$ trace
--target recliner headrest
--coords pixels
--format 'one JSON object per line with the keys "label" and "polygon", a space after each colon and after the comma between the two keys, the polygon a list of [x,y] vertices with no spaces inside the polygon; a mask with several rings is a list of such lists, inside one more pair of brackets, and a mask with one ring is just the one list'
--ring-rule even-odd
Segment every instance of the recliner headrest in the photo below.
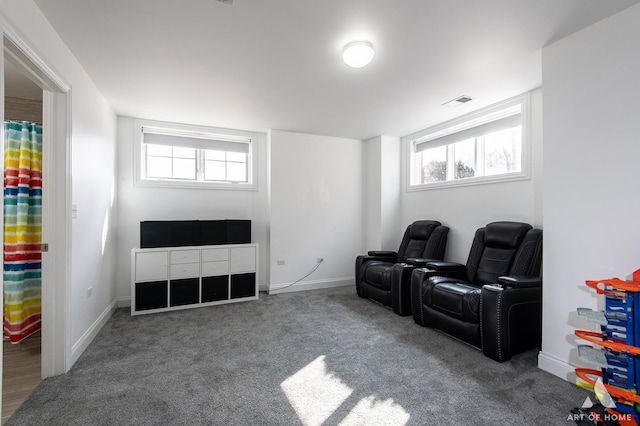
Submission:
{"label": "recliner headrest", "polygon": [[421,221],[416,221],[411,224],[410,229],[410,238],[412,239],[427,240],[435,228],[441,225],[441,223],[437,221],[432,221],[425,220]]}
{"label": "recliner headrest", "polygon": [[484,242],[486,246],[492,247],[517,248],[526,234],[533,227],[526,223],[503,221],[501,222],[494,222],[486,225],[485,230]]}

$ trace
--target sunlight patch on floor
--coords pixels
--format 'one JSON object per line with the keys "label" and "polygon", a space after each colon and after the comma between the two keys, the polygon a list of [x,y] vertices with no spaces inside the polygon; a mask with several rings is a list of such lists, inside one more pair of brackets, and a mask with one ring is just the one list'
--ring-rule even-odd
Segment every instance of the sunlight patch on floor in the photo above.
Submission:
{"label": "sunlight patch on floor", "polygon": [[403,407],[395,403],[392,399],[380,400],[372,396],[370,396],[360,400],[345,418],[339,423],[341,426],[362,425],[371,425],[375,424],[382,425],[393,425],[402,426],[408,423],[410,416]]}
{"label": "sunlight patch on floor", "polygon": [[320,356],[284,381],[280,385],[291,405],[302,422],[306,426],[322,425],[331,415],[354,391],[346,385],[342,383],[340,379],[327,372],[325,361],[325,356]]}
{"label": "sunlight patch on floor", "polygon": [[[304,426],[320,426],[355,392],[339,378],[332,373],[328,371],[324,356],[320,356],[281,383],[281,388]],[[381,400],[373,396],[368,396],[357,402],[347,415],[340,423],[340,425],[365,425],[378,424],[403,426],[409,421],[410,415],[398,404],[392,399]]]}

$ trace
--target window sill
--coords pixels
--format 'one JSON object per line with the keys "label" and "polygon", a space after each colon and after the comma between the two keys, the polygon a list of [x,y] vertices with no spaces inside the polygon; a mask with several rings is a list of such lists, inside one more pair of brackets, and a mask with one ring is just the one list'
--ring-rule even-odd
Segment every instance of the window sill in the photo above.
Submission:
{"label": "window sill", "polygon": [[188,189],[213,190],[251,191],[257,191],[259,186],[255,183],[251,184],[237,183],[198,182],[162,180],[142,179],[137,179],[134,183],[134,187],[149,188],[165,188]]}
{"label": "window sill", "polygon": [[516,173],[505,175],[488,176],[462,179],[450,181],[437,182],[425,184],[408,185],[406,192],[412,192],[433,190],[460,187],[480,185],[511,182],[515,181],[530,180],[530,174],[522,172],[520,173]]}

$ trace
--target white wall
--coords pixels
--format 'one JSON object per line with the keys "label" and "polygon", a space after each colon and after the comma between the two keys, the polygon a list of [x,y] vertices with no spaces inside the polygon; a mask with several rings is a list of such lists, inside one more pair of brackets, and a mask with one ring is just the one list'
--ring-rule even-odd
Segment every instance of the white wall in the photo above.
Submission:
{"label": "white wall", "polygon": [[400,224],[400,200],[401,182],[400,178],[401,156],[400,138],[385,136],[378,136],[364,142],[364,177],[365,195],[364,200],[365,230],[365,250],[398,250],[404,229]]}
{"label": "white wall", "polygon": [[381,214],[382,242],[381,246],[382,250],[398,250],[405,227],[401,222],[401,167],[402,163],[401,158],[401,140],[397,137],[381,136],[381,163],[380,167],[381,171]]}
{"label": "white wall", "polygon": [[195,189],[175,188],[157,188],[134,186],[134,138],[139,136],[139,131],[133,128],[135,119],[126,117],[118,117],[118,236],[117,277],[119,306],[129,306],[131,293],[131,249],[140,246],[139,222],[149,220],[207,220],[230,219],[248,219],[252,221],[252,242],[259,243],[259,282],[262,289],[266,289],[266,281],[268,277],[267,251],[268,247],[267,238],[268,217],[266,172],[267,156],[266,138],[260,138],[256,141],[258,168],[258,190]]}
{"label": "white wall", "polygon": [[581,306],[596,308],[601,301],[583,285],[586,279],[623,278],[640,266],[640,221],[637,216],[640,209],[640,147],[637,122],[640,109],[640,6],[635,6],[543,49],[544,124],[544,225],[545,231],[544,262],[544,312],[542,353],[540,357],[540,367],[562,377],[568,377],[572,365],[579,364],[575,354],[576,340],[573,336],[575,328],[592,328],[589,324],[575,318],[575,308]]}
{"label": "white wall", "polygon": [[[71,348],[66,348],[74,362],[112,311],[115,299],[115,252],[116,240],[114,231],[116,220],[115,208],[112,202],[112,193],[114,189],[116,120],[115,114],[84,70],[46,20],[32,0],[3,0],[0,9],[5,24],[20,37],[43,62],[71,88],[71,135],[72,203],[78,206],[78,218],[72,221],[70,310]],[[87,291],[90,286],[92,290],[90,296]]]}
{"label": "white wall", "polygon": [[[365,192],[364,190],[364,219],[365,227],[364,231],[365,247],[367,251],[372,250],[382,250],[382,212],[381,208],[382,204],[382,172],[381,168],[382,160],[381,137],[375,137],[364,142],[363,147]],[[394,250],[392,247],[388,250]]]}
{"label": "white wall", "polygon": [[[531,130],[530,141],[531,163],[531,178],[527,180],[455,187],[412,192],[402,191],[402,222],[404,227],[416,220],[437,220],[450,227],[447,244],[445,259],[462,263],[466,262],[476,229],[494,221],[506,220],[526,222],[537,228],[541,228],[542,222],[541,212],[542,198],[541,184],[542,180],[542,118],[541,114],[542,92],[539,88],[531,92]],[[403,147],[403,155],[406,155],[407,148]],[[406,183],[406,172],[404,178]]]}
{"label": "white wall", "polygon": [[[302,277],[316,265],[316,259],[322,256],[325,260],[315,272],[307,278],[283,291],[354,284],[354,262],[357,255],[363,253],[364,240],[363,185],[363,141],[312,135],[273,130],[270,134],[271,157],[270,168],[271,201],[270,248],[271,275],[269,291],[274,292]],[[278,265],[278,260],[285,260],[285,265]]]}

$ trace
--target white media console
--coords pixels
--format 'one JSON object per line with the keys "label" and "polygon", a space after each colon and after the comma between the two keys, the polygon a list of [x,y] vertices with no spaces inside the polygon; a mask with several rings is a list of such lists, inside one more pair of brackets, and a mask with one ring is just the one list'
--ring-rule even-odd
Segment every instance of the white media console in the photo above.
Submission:
{"label": "white media console", "polygon": [[133,248],[131,256],[132,271],[131,276],[131,314],[136,315],[237,302],[258,299],[258,244],[237,244],[153,248]]}

